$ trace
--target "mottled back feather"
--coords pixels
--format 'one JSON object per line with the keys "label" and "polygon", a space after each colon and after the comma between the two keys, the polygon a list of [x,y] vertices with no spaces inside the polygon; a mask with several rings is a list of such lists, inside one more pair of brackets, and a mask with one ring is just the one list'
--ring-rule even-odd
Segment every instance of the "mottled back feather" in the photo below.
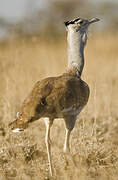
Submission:
{"label": "mottled back feather", "polygon": [[58,77],[49,77],[40,81],[37,82],[28,97],[26,98],[21,107],[20,112],[18,116],[14,122],[10,124],[10,125],[12,129],[20,127],[24,128],[28,126],[28,123],[32,122],[42,117],[49,117],[50,119],[59,118],[63,118],[67,115],[73,115],[77,116],[79,114],[78,109],[82,107],[87,103],[89,95],[89,88],[87,84],[79,78],[70,73],[64,73],[64,74]]}

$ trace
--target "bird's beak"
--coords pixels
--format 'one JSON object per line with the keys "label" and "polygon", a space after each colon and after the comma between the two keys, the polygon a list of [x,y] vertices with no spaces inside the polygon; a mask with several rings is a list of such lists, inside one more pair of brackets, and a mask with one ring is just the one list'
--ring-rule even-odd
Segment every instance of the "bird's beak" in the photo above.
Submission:
{"label": "bird's beak", "polygon": [[89,24],[100,21],[101,20],[97,18],[93,18],[89,20]]}

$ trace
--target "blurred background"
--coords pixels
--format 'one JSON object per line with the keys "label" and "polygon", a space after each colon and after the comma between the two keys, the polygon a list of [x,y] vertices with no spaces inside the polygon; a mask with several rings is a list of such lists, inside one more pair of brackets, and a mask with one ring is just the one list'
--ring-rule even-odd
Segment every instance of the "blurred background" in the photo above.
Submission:
{"label": "blurred background", "polygon": [[43,78],[50,76],[58,76],[66,71],[67,63],[67,50],[66,31],[63,22],[78,17],[87,18],[96,17],[102,20],[94,24],[89,28],[88,41],[85,50],[85,65],[82,75],[82,79],[87,82],[90,88],[90,97],[87,105],[79,116],[74,129],[72,132],[70,141],[71,145],[71,153],[74,163],[65,156],[62,151],[65,133],[64,122],[62,119],[55,120],[51,131],[53,167],[55,175],[54,180],[96,180],[100,179],[105,180],[114,180],[118,179],[118,0],[0,0],[0,180],[49,180],[48,164],[45,143],[45,127],[44,122],[40,120],[35,122],[25,131],[20,134],[13,134],[8,127],[8,123],[13,121],[23,102],[30,92],[35,83]]}
{"label": "blurred background", "polygon": [[101,19],[101,23],[98,25],[96,25],[96,30],[99,31],[113,30],[117,31],[118,25],[118,1],[116,0],[61,0],[26,0],[14,0],[10,1],[6,0],[0,0],[0,39],[4,39],[7,38],[12,35],[12,36],[19,35],[38,35],[43,32],[44,33],[45,32],[53,34],[61,34],[65,30],[63,24],[64,21],[77,17],[83,17],[87,18],[94,17],[98,17]]}

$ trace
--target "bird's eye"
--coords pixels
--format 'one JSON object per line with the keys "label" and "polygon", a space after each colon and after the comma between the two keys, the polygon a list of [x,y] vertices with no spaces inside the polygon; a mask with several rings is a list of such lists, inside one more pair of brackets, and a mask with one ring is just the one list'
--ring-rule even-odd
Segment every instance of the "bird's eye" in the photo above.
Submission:
{"label": "bird's eye", "polygon": [[83,20],[80,20],[79,23],[80,25],[83,24]]}

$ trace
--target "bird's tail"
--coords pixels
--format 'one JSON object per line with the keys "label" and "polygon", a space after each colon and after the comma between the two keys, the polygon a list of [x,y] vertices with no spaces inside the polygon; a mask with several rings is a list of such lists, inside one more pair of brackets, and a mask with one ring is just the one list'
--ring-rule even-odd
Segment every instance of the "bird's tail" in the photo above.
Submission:
{"label": "bird's tail", "polygon": [[28,127],[28,123],[23,123],[18,121],[18,119],[16,119],[8,125],[9,127],[12,131],[13,132],[15,133],[20,132],[25,130],[23,129],[25,129]]}

